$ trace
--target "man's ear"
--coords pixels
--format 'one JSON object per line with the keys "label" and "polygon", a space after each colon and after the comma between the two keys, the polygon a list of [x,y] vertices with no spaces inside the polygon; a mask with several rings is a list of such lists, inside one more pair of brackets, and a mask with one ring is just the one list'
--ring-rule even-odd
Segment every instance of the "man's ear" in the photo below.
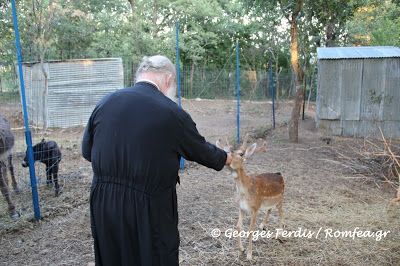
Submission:
{"label": "man's ear", "polygon": [[165,77],[165,82],[166,88],[169,88],[171,84],[172,80],[172,74],[166,74]]}
{"label": "man's ear", "polygon": [[159,84],[160,88],[160,90],[164,95],[168,95],[167,94],[170,84],[170,76],[169,74],[165,74],[162,79],[160,79],[161,84]]}

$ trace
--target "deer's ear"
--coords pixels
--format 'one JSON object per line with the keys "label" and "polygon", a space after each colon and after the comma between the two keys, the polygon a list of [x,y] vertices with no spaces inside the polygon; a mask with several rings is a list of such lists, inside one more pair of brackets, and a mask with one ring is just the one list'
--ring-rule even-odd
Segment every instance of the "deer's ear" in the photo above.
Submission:
{"label": "deer's ear", "polygon": [[253,144],[249,147],[246,149],[245,154],[245,158],[247,158],[253,154],[256,148],[257,144],[255,143]]}
{"label": "deer's ear", "polygon": [[222,144],[220,139],[219,138],[216,142],[216,146],[221,149],[224,150],[224,148]]}
{"label": "deer's ear", "polygon": [[254,152],[255,153],[257,153],[266,152],[267,148],[266,150],[267,144],[265,141],[261,147],[256,149]]}

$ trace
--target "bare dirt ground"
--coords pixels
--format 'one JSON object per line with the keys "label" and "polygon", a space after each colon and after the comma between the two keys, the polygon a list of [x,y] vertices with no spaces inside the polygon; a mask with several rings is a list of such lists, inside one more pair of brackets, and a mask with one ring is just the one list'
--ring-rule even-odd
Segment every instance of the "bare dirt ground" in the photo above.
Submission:
{"label": "bare dirt ground", "polygon": [[[233,178],[227,169],[217,172],[191,162],[186,162],[186,169],[180,171],[181,184],[178,188],[179,224],[181,241],[180,252],[180,265],[400,265],[400,256],[399,207],[388,205],[395,196],[395,190],[379,176],[366,175],[349,168],[342,155],[357,157],[353,149],[365,145],[365,139],[355,139],[332,136],[329,144],[323,140],[324,135],[316,131],[314,119],[315,107],[311,106],[304,121],[300,121],[299,134],[300,143],[294,144],[289,142],[287,127],[293,103],[282,103],[276,111],[276,130],[271,129],[271,107],[269,103],[241,102],[241,137],[249,131],[252,142],[267,142],[267,152],[255,155],[245,162],[246,172],[281,172],[285,180],[284,215],[284,231],[292,232],[290,236],[275,238],[278,225],[278,212],[274,208],[267,223],[267,230],[273,235],[258,238],[253,244],[253,261],[247,262],[245,253],[238,253],[236,237],[229,237],[231,231],[235,230],[238,216],[238,208],[235,202],[235,187]],[[12,221],[7,215],[4,201],[0,201],[0,265],[83,265],[94,260],[90,230],[89,203],[89,191],[91,183],[90,165],[79,156],[79,144],[83,128],[48,132],[49,138],[57,137],[62,144],[62,151],[69,159],[61,163],[61,172],[63,191],[59,198],[54,198],[52,189],[43,186],[39,187],[40,202],[43,219],[39,222],[32,222],[32,208],[30,204],[30,190],[25,190],[19,195],[12,195],[13,199],[22,216],[19,221]],[[200,132],[212,143],[228,134],[233,141],[236,135],[236,103],[232,101],[184,101],[183,106],[192,116]],[[244,220],[244,229],[248,230],[251,218],[247,215]],[[263,216],[260,212],[256,226],[262,221]],[[219,237],[211,236],[218,230],[222,233]],[[346,231],[361,233],[345,236]],[[245,239],[243,244],[246,249],[249,241]],[[387,232],[386,237],[381,234]]]}

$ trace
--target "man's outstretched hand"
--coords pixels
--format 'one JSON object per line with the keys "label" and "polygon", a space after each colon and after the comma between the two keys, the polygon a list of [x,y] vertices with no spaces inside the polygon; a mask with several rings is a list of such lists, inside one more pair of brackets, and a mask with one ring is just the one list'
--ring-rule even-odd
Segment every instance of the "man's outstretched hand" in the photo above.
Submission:
{"label": "man's outstretched hand", "polygon": [[225,165],[230,165],[232,160],[232,156],[229,154],[227,154],[227,159]]}

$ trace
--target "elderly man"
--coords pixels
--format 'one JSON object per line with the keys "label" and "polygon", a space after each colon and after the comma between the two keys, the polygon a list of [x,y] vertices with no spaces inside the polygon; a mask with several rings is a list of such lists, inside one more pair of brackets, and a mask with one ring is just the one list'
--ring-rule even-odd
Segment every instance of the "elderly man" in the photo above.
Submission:
{"label": "elderly man", "polygon": [[179,240],[176,185],[179,181],[178,173],[181,156],[219,171],[232,160],[231,156],[209,143],[199,134],[191,117],[172,100],[175,96],[176,84],[175,68],[169,59],[163,56],[144,57],[136,73],[137,82],[134,86],[117,91],[104,97],[95,108],[87,124],[82,143],[82,153],[85,159],[91,161],[94,174],[90,197],[91,225],[94,244],[96,265],[178,265]]}

